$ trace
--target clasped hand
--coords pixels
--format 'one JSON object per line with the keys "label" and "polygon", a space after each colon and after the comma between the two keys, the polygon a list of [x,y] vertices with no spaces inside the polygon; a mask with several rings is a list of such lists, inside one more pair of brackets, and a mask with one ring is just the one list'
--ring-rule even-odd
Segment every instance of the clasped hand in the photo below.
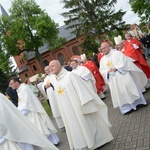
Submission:
{"label": "clasped hand", "polygon": [[112,72],[116,72],[116,68],[110,68],[107,73],[108,73],[108,74]]}
{"label": "clasped hand", "polygon": [[50,84],[46,84],[45,87],[46,89],[50,87]]}

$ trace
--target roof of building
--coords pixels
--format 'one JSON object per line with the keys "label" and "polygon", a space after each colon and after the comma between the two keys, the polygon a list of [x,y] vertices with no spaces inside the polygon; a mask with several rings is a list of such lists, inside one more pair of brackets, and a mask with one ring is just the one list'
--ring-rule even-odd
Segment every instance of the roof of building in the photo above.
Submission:
{"label": "roof of building", "polygon": [[27,70],[28,70],[28,66],[26,65],[25,65],[19,70],[18,74],[19,74]]}
{"label": "roof of building", "polygon": [[0,15],[9,16],[7,12],[5,10],[1,4],[0,5]]}
{"label": "roof of building", "polygon": [[74,30],[66,27],[69,27],[66,25],[62,25],[64,26],[59,27],[59,30],[58,37],[60,37],[64,38],[68,41],[75,38],[77,36],[71,32]]}

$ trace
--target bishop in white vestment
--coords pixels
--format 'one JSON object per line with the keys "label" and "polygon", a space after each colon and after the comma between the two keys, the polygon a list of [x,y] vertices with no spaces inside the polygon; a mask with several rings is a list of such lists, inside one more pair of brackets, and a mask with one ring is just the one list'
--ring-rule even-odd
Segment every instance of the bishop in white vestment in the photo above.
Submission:
{"label": "bishop in white vestment", "polygon": [[20,82],[18,78],[15,77],[10,79],[10,84],[13,89],[17,89],[18,97],[18,108],[21,112],[24,115],[34,124],[36,128],[38,128],[40,132],[44,135],[54,144],[58,144],[59,140],[59,139],[55,133],[57,132],[56,129],[53,124],[46,112],[45,110],[38,99],[29,87],[25,84]]}
{"label": "bishop in white vestment", "polygon": [[46,87],[46,92],[51,108],[53,116],[55,119],[56,123],[58,127],[59,128],[63,128],[64,126],[64,124],[61,116],[60,113],[58,106],[57,100],[56,95],[57,97],[56,92],[54,86],[52,84],[53,78],[54,80],[54,75],[50,74],[49,75],[48,74],[44,80],[43,87],[44,90]]}
{"label": "bishop in white vestment", "polygon": [[87,149],[88,149],[92,150],[105,144],[113,139],[113,137],[109,129],[110,125],[109,121],[108,120],[107,107],[105,104],[92,89],[90,91],[86,84],[80,77],[73,73],[65,70],[65,69],[61,67],[60,62],[56,60],[54,60],[50,62],[50,67],[51,73],[56,74],[55,79],[54,81],[53,79],[53,84],[57,93],[58,97],[58,104],[60,111],[65,127],[70,147],[70,150]]}
{"label": "bishop in white vestment", "polygon": [[110,46],[106,43],[102,43],[101,49],[104,54],[105,55],[101,58],[100,65],[100,71],[104,78],[106,83],[109,85],[110,90],[113,104],[114,108],[119,107],[122,114],[128,113],[132,110],[136,110],[138,105],[147,105],[147,103],[141,91],[141,89],[143,89],[147,83],[147,79],[145,75],[142,70],[141,70],[135,65],[133,63],[130,59],[120,52],[118,51],[111,50]]}

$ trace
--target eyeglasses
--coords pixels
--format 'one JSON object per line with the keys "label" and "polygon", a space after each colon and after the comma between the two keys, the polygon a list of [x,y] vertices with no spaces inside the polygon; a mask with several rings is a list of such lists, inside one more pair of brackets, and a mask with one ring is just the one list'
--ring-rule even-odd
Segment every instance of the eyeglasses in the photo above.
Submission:
{"label": "eyeglasses", "polygon": [[101,51],[107,48],[108,47],[110,46],[106,46],[102,48],[101,47]]}
{"label": "eyeglasses", "polygon": [[9,85],[11,85],[15,83],[16,82],[10,82]]}

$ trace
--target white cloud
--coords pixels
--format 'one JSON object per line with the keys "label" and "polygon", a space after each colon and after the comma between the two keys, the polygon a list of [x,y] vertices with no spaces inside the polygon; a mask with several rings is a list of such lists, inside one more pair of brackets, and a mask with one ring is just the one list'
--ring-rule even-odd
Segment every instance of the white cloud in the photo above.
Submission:
{"label": "white cloud", "polygon": [[141,20],[137,17],[139,16],[133,12],[129,3],[129,1],[123,0],[118,0],[116,5],[115,6],[116,10],[123,9],[121,10],[126,11],[126,13],[123,18],[124,22],[125,20],[127,24],[133,24],[134,23],[139,24],[139,20]]}
{"label": "white cloud", "polygon": [[37,4],[40,5],[43,10],[45,10],[54,21],[60,25],[58,26],[64,25],[64,19],[61,15],[61,12],[62,14],[65,10],[63,8],[63,4],[59,1],[61,0],[48,0],[50,1],[46,0],[41,0],[43,1],[39,0],[36,0]]}

